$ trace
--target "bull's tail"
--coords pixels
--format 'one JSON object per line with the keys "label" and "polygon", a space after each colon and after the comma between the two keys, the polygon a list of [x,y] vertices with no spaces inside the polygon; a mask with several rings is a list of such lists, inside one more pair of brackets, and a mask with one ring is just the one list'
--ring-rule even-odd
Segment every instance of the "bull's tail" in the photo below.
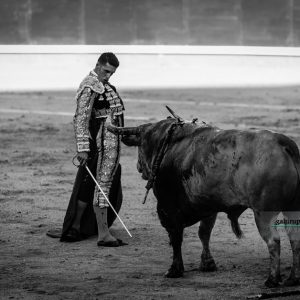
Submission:
{"label": "bull's tail", "polygon": [[292,160],[294,164],[295,168],[297,172],[298,178],[298,182],[296,192],[294,199],[294,201],[298,202],[299,200],[300,202],[300,164],[299,159],[296,159],[296,160],[292,158]]}
{"label": "bull's tail", "polygon": [[242,239],[243,233],[241,229],[238,221],[238,217],[234,216],[230,216],[229,214],[228,218],[229,217],[231,223],[231,227],[233,232],[236,236],[236,237],[240,239],[241,237]]}
{"label": "bull's tail", "polygon": [[298,183],[296,193],[294,199],[295,201],[299,201],[300,189],[300,156],[299,149],[296,143],[292,140],[284,135],[280,134],[277,134],[277,138],[279,143],[290,157],[294,165],[297,172],[298,178]]}
{"label": "bull's tail", "polygon": [[239,216],[248,208],[243,206],[238,206],[233,209],[234,210],[229,211],[227,215],[231,223],[231,227],[233,232],[236,236],[239,239],[243,237],[243,233],[240,227],[238,220]]}

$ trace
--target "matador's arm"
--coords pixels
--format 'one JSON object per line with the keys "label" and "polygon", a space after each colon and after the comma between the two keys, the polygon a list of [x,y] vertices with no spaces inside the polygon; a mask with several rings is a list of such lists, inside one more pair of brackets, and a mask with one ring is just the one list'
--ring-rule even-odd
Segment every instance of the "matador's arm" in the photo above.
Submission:
{"label": "matador's arm", "polygon": [[75,114],[73,120],[75,135],[77,152],[90,152],[89,140],[90,136],[89,127],[89,123],[92,109],[94,101],[96,94],[90,87],[85,87],[81,92],[81,93],[77,95],[76,100],[77,98],[77,105]]}

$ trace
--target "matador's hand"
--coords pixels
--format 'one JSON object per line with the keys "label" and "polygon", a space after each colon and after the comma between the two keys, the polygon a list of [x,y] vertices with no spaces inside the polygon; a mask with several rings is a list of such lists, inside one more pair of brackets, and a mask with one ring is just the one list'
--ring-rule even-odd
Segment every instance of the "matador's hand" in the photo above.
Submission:
{"label": "matador's hand", "polygon": [[81,166],[83,166],[87,163],[88,157],[88,155],[89,157],[88,152],[78,152],[77,155],[77,159],[79,162]]}

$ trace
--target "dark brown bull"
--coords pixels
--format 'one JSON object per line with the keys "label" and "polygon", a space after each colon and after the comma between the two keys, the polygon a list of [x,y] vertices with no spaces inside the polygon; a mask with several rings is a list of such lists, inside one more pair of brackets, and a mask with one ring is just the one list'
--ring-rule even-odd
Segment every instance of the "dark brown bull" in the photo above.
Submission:
{"label": "dark brown bull", "polygon": [[[180,118],[170,118],[156,123],[146,124],[133,128],[118,128],[109,126],[109,130],[117,134],[122,134],[126,145],[138,146],[139,152],[137,167],[143,178],[149,180],[147,188],[152,188],[157,201],[157,211],[162,225],[167,230],[173,250],[173,261],[171,266],[164,276],[169,277],[182,277],[184,270],[181,249],[184,228],[201,220],[198,233],[203,246],[200,269],[204,271],[211,271],[217,269],[209,248],[209,239],[218,212],[226,212],[231,222],[233,231],[237,236],[241,236],[241,231],[237,219],[248,207],[253,210],[259,233],[267,244],[270,256],[270,273],[265,284],[269,287],[278,286],[281,280],[280,271],[280,237],[276,229],[273,225],[279,212],[283,212],[284,217],[288,219],[300,219],[300,197],[299,178],[300,160],[298,147],[293,141],[284,135],[264,130],[224,130],[206,125],[199,125],[194,122],[184,123]],[[293,254],[293,263],[289,277],[285,282],[286,286],[299,284],[300,272],[300,233],[290,229],[288,233]]]}

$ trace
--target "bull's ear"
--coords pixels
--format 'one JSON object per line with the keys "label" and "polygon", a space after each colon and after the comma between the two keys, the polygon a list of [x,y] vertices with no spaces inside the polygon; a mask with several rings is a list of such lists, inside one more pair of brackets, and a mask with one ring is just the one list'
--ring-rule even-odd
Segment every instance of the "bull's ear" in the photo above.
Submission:
{"label": "bull's ear", "polygon": [[128,136],[123,135],[121,139],[122,142],[127,146],[140,146],[140,139],[138,135],[126,135]]}

